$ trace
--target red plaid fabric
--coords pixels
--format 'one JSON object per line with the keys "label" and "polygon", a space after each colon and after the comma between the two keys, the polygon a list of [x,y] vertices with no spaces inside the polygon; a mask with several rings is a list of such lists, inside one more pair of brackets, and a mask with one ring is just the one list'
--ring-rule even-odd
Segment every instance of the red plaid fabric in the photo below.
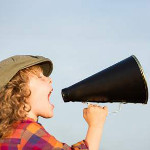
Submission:
{"label": "red plaid fabric", "polygon": [[70,147],[70,146],[55,139],[55,137],[49,134],[40,123],[36,122],[32,119],[30,118],[26,118],[28,119],[18,122],[17,127],[13,133],[13,134],[8,137],[4,139],[0,139],[0,150],[88,150],[88,145],[86,141],[84,140],[75,144]]}

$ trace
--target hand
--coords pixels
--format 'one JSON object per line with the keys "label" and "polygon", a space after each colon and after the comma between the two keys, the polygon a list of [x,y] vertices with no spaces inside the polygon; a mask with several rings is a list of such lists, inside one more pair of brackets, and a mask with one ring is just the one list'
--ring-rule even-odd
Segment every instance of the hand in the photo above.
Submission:
{"label": "hand", "polygon": [[102,127],[104,125],[106,118],[108,114],[108,108],[106,106],[102,107],[97,105],[93,105],[91,104],[87,107],[89,108],[84,108],[83,112],[83,116],[90,128],[91,127]]}

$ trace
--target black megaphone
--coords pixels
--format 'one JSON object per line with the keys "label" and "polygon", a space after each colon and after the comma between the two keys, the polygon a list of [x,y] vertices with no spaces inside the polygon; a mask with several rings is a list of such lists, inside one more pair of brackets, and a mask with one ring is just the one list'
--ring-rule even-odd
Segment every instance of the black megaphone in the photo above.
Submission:
{"label": "black megaphone", "polygon": [[140,103],[147,104],[148,98],[148,89],[146,81],[143,70],[137,58],[133,55],[129,57],[112,66],[109,67],[104,70],[93,75],[73,85],[67,88],[62,89],[62,95],[64,102],[89,102],[104,103],[108,102],[113,103],[113,102],[128,103]]}

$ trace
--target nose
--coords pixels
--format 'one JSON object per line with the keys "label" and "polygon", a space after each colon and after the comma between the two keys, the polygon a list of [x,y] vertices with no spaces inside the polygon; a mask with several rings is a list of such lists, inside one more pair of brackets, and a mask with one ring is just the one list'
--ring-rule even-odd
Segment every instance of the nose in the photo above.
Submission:
{"label": "nose", "polygon": [[52,78],[48,77],[49,84],[50,83],[52,83]]}
{"label": "nose", "polygon": [[52,78],[50,77],[44,76],[45,81],[49,83],[52,83]]}

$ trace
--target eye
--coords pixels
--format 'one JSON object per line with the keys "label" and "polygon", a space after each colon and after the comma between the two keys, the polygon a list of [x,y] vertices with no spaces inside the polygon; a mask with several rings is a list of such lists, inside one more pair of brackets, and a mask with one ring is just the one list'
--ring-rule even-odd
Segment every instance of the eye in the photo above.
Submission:
{"label": "eye", "polygon": [[42,76],[38,76],[38,78],[42,78]]}

